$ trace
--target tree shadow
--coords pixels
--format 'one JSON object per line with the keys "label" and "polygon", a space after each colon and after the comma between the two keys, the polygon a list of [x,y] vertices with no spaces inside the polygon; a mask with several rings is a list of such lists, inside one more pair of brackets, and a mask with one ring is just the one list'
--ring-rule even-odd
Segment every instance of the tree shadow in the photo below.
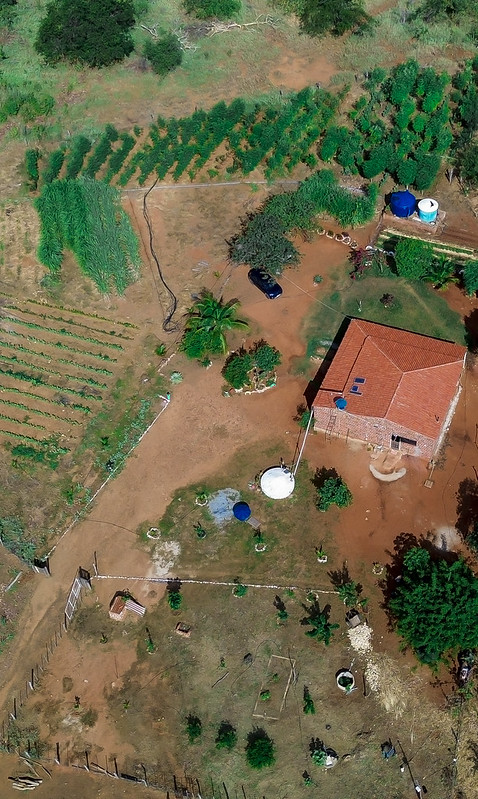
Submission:
{"label": "tree shadow", "polygon": [[315,619],[320,616],[324,616],[327,621],[329,621],[331,609],[331,605],[329,604],[325,605],[321,610],[318,600],[314,599],[309,606],[308,606],[303,603],[301,605],[307,615],[300,620],[300,624],[303,626],[311,625],[311,619]]}
{"label": "tree shadow", "polygon": [[273,603],[274,607],[279,611],[283,611],[282,612],[286,610],[286,607],[283,601],[280,597],[280,596],[276,595],[274,600]]}
{"label": "tree shadow", "polygon": [[314,476],[311,481],[312,485],[319,491],[323,486],[326,481],[331,478],[337,479],[340,477],[335,468],[331,468],[321,467],[322,468],[317,468]]}
{"label": "tree shadow", "polygon": [[456,494],[457,498],[457,515],[456,528],[465,539],[472,526],[478,519],[478,481],[471,478],[466,478],[460,482],[458,490]]}
{"label": "tree shadow", "polygon": [[172,578],[167,581],[166,590],[170,593],[180,592],[182,584],[179,578]]}
{"label": "tree shadow", "polygon": [[265,740],[269,741],[270,737],[264,729],[259,727],[255,727],[247,734],[247,745],[250,746],[254,744],[260,740]]}
{"label": "tree shadow", "polygon": [[473,309],[469,315],[464,317],[465,335],[465,341],[468,348],[471,352],[478,352],[478,309]]}
{"label": "tree shadow", "polygon": [[348,562],[344,561],[341,568],[334,571],[329,571],[328,576],[331,581],[333,587],[337,589],[352,581],[349,573],[347,563]]}

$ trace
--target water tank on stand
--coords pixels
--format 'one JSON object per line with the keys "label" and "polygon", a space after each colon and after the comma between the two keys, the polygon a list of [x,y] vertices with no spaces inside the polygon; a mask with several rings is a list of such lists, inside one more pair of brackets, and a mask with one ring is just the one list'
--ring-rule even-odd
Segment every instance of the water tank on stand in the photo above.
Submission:
{"label": "water tank on stand", "polygon": [[407,190],[403,191],[393,192],[390,199],[390,207],[392,212],[396,217],[405,218],[411,216],[414,212],[416,208],[416,198],[412,193]]}
{"label": "water tank on stand", "polygon": [[431,223],[435,222],[437,217],[438,211],[438,203],[435,199],[426,198],[418,201],[418,212],[420,220],[427,223]]}

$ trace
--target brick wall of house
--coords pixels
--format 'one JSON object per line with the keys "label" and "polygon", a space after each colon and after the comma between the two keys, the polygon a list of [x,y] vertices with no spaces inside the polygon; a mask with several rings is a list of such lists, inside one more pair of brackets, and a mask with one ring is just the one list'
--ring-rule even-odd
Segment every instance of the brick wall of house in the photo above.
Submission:
{"label": "brick wall of house", "polygon": [[392,434],[418,441],[416,446],[409,446],[400,441],[400,452],[430,459],[434,456],[437,440],[416,434],[413,430],[394,424],[383,418],[379,418],[358,416],[334,409],[314,407],[314,430],[323,431],[331,435],[363,441],[372,445],[390,448]]}

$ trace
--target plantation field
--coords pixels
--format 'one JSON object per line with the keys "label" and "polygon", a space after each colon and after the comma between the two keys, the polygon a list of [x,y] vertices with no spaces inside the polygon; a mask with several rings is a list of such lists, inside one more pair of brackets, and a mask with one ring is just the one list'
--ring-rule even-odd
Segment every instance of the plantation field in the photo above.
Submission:
{"label": "plantation field", "polygon": [[69,451],[77,445],[86,418],[95,412],[110,392],[115,378],[128,360],[128,347],[134,340],[136,327],[129,323],[118,323],[110,319],[98,319],[72,309],[52,306],[30,299],[18,302],[6,295],[0,295],[0,303],[2,308],[1,325],[0,358],[1,392],[0,397],[0,437],[37,444],[52,436],[62,440],[62,447]]}

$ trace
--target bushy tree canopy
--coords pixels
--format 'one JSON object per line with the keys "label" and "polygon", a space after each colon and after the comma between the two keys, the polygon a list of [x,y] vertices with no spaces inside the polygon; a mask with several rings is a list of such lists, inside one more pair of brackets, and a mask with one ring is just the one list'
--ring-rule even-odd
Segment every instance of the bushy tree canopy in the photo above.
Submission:
{"label": "bushy tree canopy", "polygon": [[414,650],[417,657],[423,663],[434,665],[452,648],[478,648],[478,628],[476,621],[478,610],[478,580],[462,559],[450,564],[442,559],[434,561],[426,550],[415,546],[404,557],[401,580],[388,604],[390,610],[397,620],[397,631]]}
{"label": "bushy tree canopy", "polygon": [[348,487],[341,477],[329,477],[324,481],[322,485],[318,490],[317,506],[319,510],[325,511],[333,504],[337,505],[340,509],[346,507],[352,503],[353,497]]}
{"label": "bushy tree canopy", "polygon": [[47,7],[47,12],[39,27],[35,47],[48,63],[54,64],[63,59],[82,63],[92,67],[104,67],[121,60],[132,52],[134,46],[130,31],[135,21],[134,8],[132,0],[52,0]]}
{"label": "bushy tree canopy", "polygon": [[227,19],[239,12],[241,8],[241,4],[240,0],[183,0],[185,11],[189,14],[193,14],[200,19],[216,18],[221,19]]}
{"label": "bushy tree canopy", "polygon": [[273,740],[267,734],[264,729],[256,729],[249,733],[246,749],[246,756],[248,764],[253,768],[260,769],[273,765],[275,761],[275,749]]}
{"label": "bushy tree canopy", "polygon": [[176,35],[171,32],[154,41],[148,40],[144,47],[144,54],[151,64],[153,71],[159,75],[164,75],[173,70],[181,64],[183,55],[183,51]]}
{"label": "bushy tree canopy", "polygon": [[370,20],[370,18],[365,11],[361,0],[300,0],[299,13],[300,26],[303,31],[311,36],[322,36],[329,34],[340,36],[346,32],[357,28]]}
{"label": "bushy tree canopy", "polygon": [[429,272],[434,258],[433,250],[430,243],[415,239],[400,239],[395,249],[395,261],[398,274],[403,277],[410,280],[418,280]]}

